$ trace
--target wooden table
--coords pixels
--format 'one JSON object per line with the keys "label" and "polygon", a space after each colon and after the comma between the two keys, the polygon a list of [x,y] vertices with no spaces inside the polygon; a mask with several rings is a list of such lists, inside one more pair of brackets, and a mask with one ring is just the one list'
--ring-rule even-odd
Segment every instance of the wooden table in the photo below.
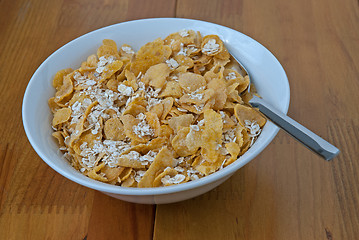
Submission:
{"label": "wooden table", "polygon": [[[175,0],[116,0],[96,1],[0,0],[0,116],[0,239],[220,239],[359,239],[359,110],[359,9],[357,0],[308,0],[298,1],[276,0],[269,1]],[[90,31],[112,24],[130,20],[151,17],[177,17],[199,19],[224,25],[249,35],[267,47],[280,61],[287,73],[291,88],[291,100],[289,115],[340,148],[342,153],[331,162],[326,162],[281,131],[270,145],[253,161],[241,169],[229,180],[219,187],[197,198],[178,203],[158,206],[132,204],[111,198],[67,180],[47,166],[37,155],[28,142],[22,126],[21,113],[22,98],[29,79],[40,64],[53,52],[65,43]]]}

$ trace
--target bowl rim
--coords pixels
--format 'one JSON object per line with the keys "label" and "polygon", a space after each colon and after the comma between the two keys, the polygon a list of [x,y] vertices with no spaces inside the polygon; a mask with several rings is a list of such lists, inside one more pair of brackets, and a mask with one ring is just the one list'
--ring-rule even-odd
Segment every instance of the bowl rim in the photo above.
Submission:
{"label": "bowl rim", "polygon": [[31,88],[34,83],[34,79],[41,70],[52,57],[57,54],[63,49],[77,41],[90,35],[112,28],[122,25],[130,24],[153,21],[186,21],[194,23],[199,23],[208,24],[216,27],[225,28],[226,30],[233,31],[246,37],[266,49],[268,52],[279,65],[285,80],[284,93],[285,103],[282,107],[281,111],[287,114],[290,101],[290,90],[288,78],[282,66],[274,55],[260,43],[248,36],[238,31],[225,26],[210,22],[192,19],[180,18],[148,18],[146,19],[132,20],[118,23],[94,30],[72,40],[61,47],[54,52],[40,65],[32,76],[26,88],[22,104],[22,117],[24,129],[28,139],[33,148],[44,162],[57,172],[68,179],[86,187],[104,192],[123,195],[139,196],[162,195],[180,192],[198,188],[202,186],[210,184],[219,180],[226,176],[230,176],[257,156],[261,152],[262,152],[278,133],[279,128],[273,125],[274,129],[273,133],[258,148],[254,150],[250,156],[245,154],[236,161],[228,166],[218,171],[198,180],[170,186],[162,187],[140,188],[130,188],[113,185],[94,180],[83,175],[85,178],[79,177],[65,170],[48,160],[46,156],[42,152],[41,148],[35,143],[35,140],[29,131],[30,127],[25,113],[27,106]]}

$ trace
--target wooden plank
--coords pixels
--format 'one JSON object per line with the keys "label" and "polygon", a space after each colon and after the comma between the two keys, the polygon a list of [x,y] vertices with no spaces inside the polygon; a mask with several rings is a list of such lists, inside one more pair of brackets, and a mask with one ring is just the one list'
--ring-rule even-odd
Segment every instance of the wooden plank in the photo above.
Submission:
{"label": "wooden plank", "polygon": [[358,236],[359,214],[357,210],[359,206],[359,193],[357,187],[359,183],[357,158],[359,137],[359,113],[355,104],[358,100],[359,50],[358,39],[359,35],[358,6],[356,1],[315,1],[310,0],[291,2],[282,0],[268,1],[210,1],[199,1],[179,0],[177,4],[177,16],[205,20],[231,27],[256,39],[269,49],[278,59],[286,70],[291,85],[291,103],[289,115],[310,128],[339,147],[343,152],[331,162],[325,162],[281,131],[273,142],[253,161],[241,169],[229,180],[214,190],[194,199],[174,204],[157,206],[154,236],[155,239],[340,239],[354,239]]}
{"label": "wooden plank", "polygon": [[153,1],[139,0],[135,0],[133,1],[128,1],[128,10],[126,14],[127,18],[127,20],[133,20],[147,18],[156,18],[171,17],[175,17],[176,0],[159,0]]}
{"label": "wooden plank", "polygon": [[135,239],[152,239],[153,233],[153,225],[154,221],[149,221],[150,218],[154,220],[155,212],[153,206],[123,202],[98,192],[96,192],[94,197],[93,208],[89,224],[88,236],[87,240],[108,239],[124,239],[128,240]]}
{"label": "wooden plank", "polygon": [[22,0],[2,0],[0,4],[0,101],[3,105],[0,109],[0,239],[103,239],[116,237],[118,239],[152,239],[155,206],[130,204],[106,196],[72,182],[66,179],[48,167],[37,155],[31,147],[26,137],[22,126],[21,113],[22,98],[29,79],[40,64],[53,52],[64,44],[90,31],[112,24],[145,17],[166,17],[174,16],[175,1],[157,1],[150,4],[144,0],[129,1],[125,0],[94,1],[70,0],[51,1],[41,0],[28,1]]}
{"label": "wooden plank", "polygon": [[68,180],[56,173],[40,160],[33,150],[28,147],[28,142],[24,139],[16,144],[1,145],[1,187],[2,193],[1,198],[0,221],[0,234],[5,239],[56,239],[60,236],[67,239],[76,238],[84,238],[87,233],[88,221],[92,208],[92,204],[94,191],[82,187]]}

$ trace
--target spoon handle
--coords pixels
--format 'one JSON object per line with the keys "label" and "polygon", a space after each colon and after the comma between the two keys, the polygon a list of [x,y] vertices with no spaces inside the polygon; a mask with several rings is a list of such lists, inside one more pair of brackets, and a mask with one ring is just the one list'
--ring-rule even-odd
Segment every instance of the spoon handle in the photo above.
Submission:
{"label": "spoon handle", "polygon": [[261,113],[262,113],[269,119],[278,126],[283,129],[307,147],[313,151],[318,154],[326,160],[330,160],[339,154],[340,150],[314,133],[309,130],[289,117],[279,111],[272,106],[264,100],[256,96],[254,96],[249,102],[253,107],[258,108]]}

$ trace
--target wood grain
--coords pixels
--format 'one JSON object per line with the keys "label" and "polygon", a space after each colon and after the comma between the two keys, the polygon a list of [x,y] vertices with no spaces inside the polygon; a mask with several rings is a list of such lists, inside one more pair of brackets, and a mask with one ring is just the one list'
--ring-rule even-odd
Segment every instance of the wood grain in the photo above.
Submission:
{"label": "wood grain", "polygon": [[359,11],[358,2],[349,0],[341,1],[284,1],[280,0],[268,1],[211,1],[211,5],[204,1],[195,1],[183,0],[177,2],[177,16],[215,22],[232,28],[247,34],[263,44],[276,56],[286,71],[291,85],[291,104],[288,114],[339,147],[343,153],[331,162],[325,162],[295,141],[285,133],[280,132],[271,145],[255,159],[218,188],[204,195],[191,200],[169,205],[158,205],[155,226],[155,239],[242,239],[356,239],[359,235],[359,214],[357,210],[359,206],[358,175],[354,172],[358,171],[359,112],[355,103],[358,101],[359,49]]}
{"label": "wood grain", "polygon": [[124,239],[129,240],[134,239],[152,239],[153,233],[153,222],[155,215],[155,209],[147,205],[135,204],[124,202],[120,202],[118,200],[98,192],[96,192],[94,197],[93,208],[89,224],[91,227],[88,231],[88,240],[107,239]]}
{"label": "wood grain", "polygon": [[[359,175],[358,151],[359,147],[359,113],[357,105],[359,101],[359,8],[357,0],[305,0],[301,1],[225,0],[159,0],[155,1],[137,0],[111,0],[101,1],[67,0],[52,1],[40,0],[0,0],[0,9],[0,126],[0,239],[218,239],[357,239],[359,235]],[[178,17],[198,19],[228,26],[252,37],[269,49],[280,61],[287,73],[291,88],[291,100],[289,115],[334,144],[341,149],[341,154],[331,162],[325,162],[281,131],[273,142],[253,161],[241,169],[222,185],[210,192],[191,200],[173,204],[154,206],[133,204],[117,200],[69,181],[48,167],[37,155],[28,142],[21,123],[21,102],[28,82],[35,70],[52,52],[73,39],[93,30],[119,22],[150,17]]]}

